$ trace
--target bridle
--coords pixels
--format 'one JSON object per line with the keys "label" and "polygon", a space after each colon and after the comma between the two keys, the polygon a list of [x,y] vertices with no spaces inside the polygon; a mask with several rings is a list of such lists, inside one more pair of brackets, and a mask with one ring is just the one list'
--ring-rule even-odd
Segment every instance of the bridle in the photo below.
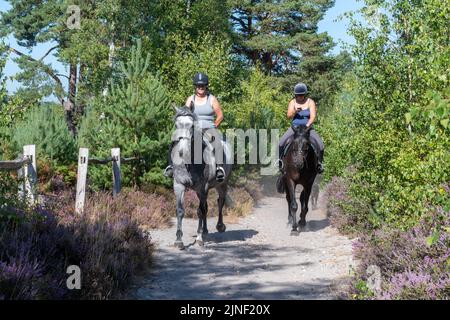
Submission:
{"label": "bridle", "polygon": [[303,144],[305,144],[308,146],[306,149],[302,149],[303,145],[300,148],[298,140],[297,142],[296,140],[299,138],[294,136],[293,144],[294,143],[295,143],[297,148],[293,148],[293,151],[295,151],[296,156],[299,156],[304,164],[305,164],[306,169],[308,169],[308,163],[307,158],[309,154],[310,148],[311,148],[308,143],[307,138],[304,136],[302,137],[304,142]]}

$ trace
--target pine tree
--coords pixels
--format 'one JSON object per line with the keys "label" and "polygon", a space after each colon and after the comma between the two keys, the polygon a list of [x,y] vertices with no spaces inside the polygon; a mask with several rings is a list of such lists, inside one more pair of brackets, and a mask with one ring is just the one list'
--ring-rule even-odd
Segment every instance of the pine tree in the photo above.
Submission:
{"label": "pine tree", "polygon": [[[122,157],[136,157],[142,160],[124,166],[124,183],[130,182],[134,185],[139,184],[142,176],[153,168],[159,168],[165,165],[172,124],[171,119],[172,110],[167,92],[158,76],[152,75],[148,70],[150,55],[143,57],[142,48],[142,43],[139,39],[132,49],[129,61],[121,64],[122,76],[119,82],[111,84],[110,95],[97,102],[82,123],[79,142],[80,147],[90,147],[94,156],[101,157],[110,156],[110,148],[117,147],[121,148]],[[105,185],[109,184],[110,177],[108,173],[99,172],[95,177]]]}
{"label": "pine tree", "polygon": [[[52,47],[43,56],[35,58],[20,47],[7,47],[21,70],[15,78],[25,86],[21,91],[21,95],[35,102],[53,94],[64,108],[68,128],[75,136],[78,119],[83,115],[85,105],[108,86],[110,78],[115,69],[114,59],[125,55],[136,34],[144,34],[151,39],[156,31],[153,27],[156,17],[152,15],[154,4],[145,0],[123,1],[108,0],[103,1],[41,0],[7,0],[12,7],[7,11],[0,13],[0,36],[5,37],[13,35],[20,46],[32,51],[38,45],[51,43]],[[54,55],[56,59],[68,68],[68,73],[61,74],[54,64],[47,62],[50,55]],[[74,26],[72,18],[76,16],[77,12],[67,11],[72,4],[79,7],[79,26]]]}
{"label": "pine tree", "polygon": [[291,70],[301,61],[302,54],[312,47],[318,48],[323,45],[328,45],[332,42],[329,37],[317,34],[317,25],[324,15],[327,9],[333,6],[335,0],[279,0],[275,1],[261,0],[229,0],[231,11],[231,20],[235,30],[236,42],[235,51],[256,65],[258,61],[267,73],[279,73]]}
{"label": "pine tree", "polygon": [[39,155],[59,162],[68,164],[76,161],[76,156],[75,141],[73,137],[70,133],[66,125],[63,113],[56,104],[43,104],[35,107],[26,114],[24,120],[18,123],[14,131],[13,138],[14,143],[17,153],[22,152],[22,146],[30,144],[35,144]]}

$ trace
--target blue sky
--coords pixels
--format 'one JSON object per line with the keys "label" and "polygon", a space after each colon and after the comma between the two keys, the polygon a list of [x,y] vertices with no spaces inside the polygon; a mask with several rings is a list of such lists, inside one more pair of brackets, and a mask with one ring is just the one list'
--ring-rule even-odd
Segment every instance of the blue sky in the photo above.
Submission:
{"label": "blue sky", "polygon": [[[353,38],[347,34],[348,20],[346,19],[339,19],[340,16],[346,12],[357,10],[362,7],[362,2],[359,0],[336,0],[335,6],[328,11],[324,18],[319,24],[319,32],[328,32],[329,35],[332,36],[336,44],[333,53],[338,53],[341,49],[343,45],[355,43],[354,42]],[[16,64],[9,58],[4,70],[5,76],[8,77],[7,86],[8,92],[14,92],[17,88],[19,84],[15,81],[10,80],[9,77],[14,76],[19,70]],[[51,43],[36,46],[31,53],[32,57],[39,58],[43,56],[52,45]],[[60,73],[67,73],[67,69],[50,54],[44,61],[52,64],[53,67],[57,68]],[[4,40],[9,45],[19,50],[30,53],[28,50],[20,47],[12,36],[11,36]],[[0,11],[6,11],[11,7],[5,0],[0,0]]]}

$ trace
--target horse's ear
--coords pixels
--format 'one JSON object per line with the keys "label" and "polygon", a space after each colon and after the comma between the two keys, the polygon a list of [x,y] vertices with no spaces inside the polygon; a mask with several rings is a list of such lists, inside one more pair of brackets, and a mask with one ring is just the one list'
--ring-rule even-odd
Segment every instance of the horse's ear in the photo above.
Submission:
{"label": "horse's ear", "polygon": [[180,110],[174,103],[172,106],[172,107],[177,114]]}

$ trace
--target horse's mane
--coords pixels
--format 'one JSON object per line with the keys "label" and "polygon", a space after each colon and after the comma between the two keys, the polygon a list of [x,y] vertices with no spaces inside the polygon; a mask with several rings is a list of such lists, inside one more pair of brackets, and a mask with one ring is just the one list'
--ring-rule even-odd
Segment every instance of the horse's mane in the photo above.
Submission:
{"label": "horse's mane", "polygon": [[177,108],[177,111],[174,117],[174,121],[176,121],[177,118],[183,116],[189,116],[193,118],[195,122],[196,120],[197,122],[198,118],[197,115],[189,108],[186,106],[184,106],[180,108]]}

